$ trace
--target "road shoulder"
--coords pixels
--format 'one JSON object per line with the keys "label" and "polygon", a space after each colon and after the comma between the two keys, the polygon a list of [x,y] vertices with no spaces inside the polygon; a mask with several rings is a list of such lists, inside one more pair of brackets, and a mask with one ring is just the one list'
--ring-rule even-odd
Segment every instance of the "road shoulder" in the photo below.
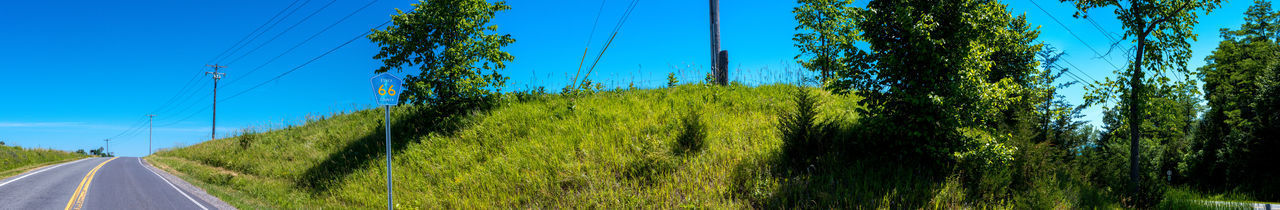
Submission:
{"label": "road shoulder", "polygon": [[188,193],[193,197],[206,202],[211,205],[212,208],[217,209],[237,209],[233,206],[232,206],[218,198],[209,194],[204,190],[189,183],[182,179],[152,165],[149,161],[144,158],[140,158],[147,170],[150,170],[158,174],[163,178],[169,181],[182,190]]}

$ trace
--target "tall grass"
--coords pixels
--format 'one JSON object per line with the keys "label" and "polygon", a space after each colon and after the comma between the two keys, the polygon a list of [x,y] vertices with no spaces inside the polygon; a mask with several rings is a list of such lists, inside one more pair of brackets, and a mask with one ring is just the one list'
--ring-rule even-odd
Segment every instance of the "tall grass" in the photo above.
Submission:
{"label": "tall grass", "polygon": [[[736,208],[750,206],[752,201],[739,198],[730,188],[735,165],[777,152],[780,141],[775,126],[776,111],[793,106],[784,99],[793,86],[771,85],[757,87],[688,84],[662,89],[610,90],[578,95],[511,95],[497,108],[444,118],[419,115],[427,108],[401,105],[392,109],[393,165],[397,208],[554,207],[623,207],[677,208],[681,207]],[[300,126],[243,135],[160,152],[148,159],[241,208],[300,208],[317,206],[335,208],[385,208],[385,176],[382,111],[373,109],[322,118]]]}
{"label": "tall grass", "polygon": [[[887,156],[865,154],[876,131],[858,124],[857,95],[834,95],[816,88],[787,85],[744,86],[736,84],[727,86],[684,84],[658,89],[620,89],[554,94],[533,90],[505,95],[496,108],[449,116],[435,116],[429,108],[417,106],[392,107],[391,126],[394,187],[397,208],[612,208],[816,208],[827,207],[933,209],[978,208],[1116,208],[1115,201],[1077,175],[1058,170],[1021,188],[994,194],[960,175]],[[147,159],[242,209],[304,208],[368,209],[385,207],[385,148],[382,109],[376,108],[309,119],[306,124],[267,131],[245,129],[241,135],[159,152]],[[790,138],[806,138],[814,141],[785,142]],[[834,138],[839,147],[821,147],[818,143],[832,144]],[[995,176],[983,176],[980,181],[993,181]],[[800,93],[805,99],[793,100]]]}
{"label": "tall grass", "polygon": [[87,157],[84,155],[57,150],[47,149],[26,149],[19,146],[6,146],[0,145],[0,178],[3,178],[20,173],[26,170],[43,165],[58,162]]}

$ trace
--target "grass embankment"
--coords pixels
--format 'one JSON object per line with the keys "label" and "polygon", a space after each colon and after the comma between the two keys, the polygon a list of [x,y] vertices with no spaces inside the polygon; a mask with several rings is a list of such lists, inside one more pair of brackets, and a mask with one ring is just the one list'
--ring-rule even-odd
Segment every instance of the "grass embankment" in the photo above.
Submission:
{"label": "grass embankment", "polygon": [[[953,174],[930,174],[937,171],[899,162],[849,159],[797,169],[782,164],[778,116],[795,109],[794,86],[778,85],[756,87],[683,85],[672,88],[610,91],[578,96],[509,94],[497,108],[455,117],[424,116],[421,107],[401,106],[392,109],[393,161],[397,208],[564,207],[697,208],[775,208],[837,206],[860,208],[1120,208],[1116,201],[1104,195],[1103,190],[1066,173],[1039,180],[1033,187],[996,200],[982,200],[981,187],[967,186]],[[146,159],[242,209],[309,208],[365,209],[386,207],[382,109],[370,109],[309,120],[304,125],[260,133],[249,130],[238,136],[156,153]],[[856,98],[817,91],[819,119],[839,121],[845,129],[854,128]],[[1200,199],[1221,200],[1177,188],[1169,190],[1162,207],[1196,208]]]}
{"label": "grass embankment", "polygon": [[[744,207],[754,202],[739,196],[734,183],[735,172],[742,173],[739,164],[774,157],[781,142],[776,128],[778,111],[794,107],[789,95],[795,87],[782,85],[760,87],[684,85],[665,89],[608,91],[574,97],[555,95],[536,96],[529,100],[507,99],[497,108],[454,118],[430,119],[426,126],[409,126],[415,107],[401,106],[393,109],[393,158],[396,205],[402,208],[507,206],[512,207],[565,206]],[[381,208],[386,206],[382,110],[374,109],[338,114],[299,126],[261,133],[247,132],[243,135],[156,153],[150,160],[241,208],[296,208],[320,206],[339,208]],[[828,102],[822,112],[852,115],[848,108],[855,103],[850,97],[823,95]]]}
{"label": "grass embankment", "polygon": [[0,145],[0,179],[6,178],[41,166],[87,157],[88,156],[84,155],[57,150],[45,149],[25,149],[19,146],[6,146]]}

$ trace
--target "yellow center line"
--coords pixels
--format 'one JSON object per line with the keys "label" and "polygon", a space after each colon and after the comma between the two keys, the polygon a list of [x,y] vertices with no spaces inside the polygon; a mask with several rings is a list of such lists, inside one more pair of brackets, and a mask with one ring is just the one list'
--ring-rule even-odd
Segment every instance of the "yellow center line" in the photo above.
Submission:
{"label": "yellow center line", "polygon": [[119,157],[114,157],[105,161],[104,161],[88,172],[82,180],[76,190],[67,204],[65,209],[69,210],[74,209],[78,210],[82,208],[84,199],[87,194],[90,185],[96,173],[102,166]]}

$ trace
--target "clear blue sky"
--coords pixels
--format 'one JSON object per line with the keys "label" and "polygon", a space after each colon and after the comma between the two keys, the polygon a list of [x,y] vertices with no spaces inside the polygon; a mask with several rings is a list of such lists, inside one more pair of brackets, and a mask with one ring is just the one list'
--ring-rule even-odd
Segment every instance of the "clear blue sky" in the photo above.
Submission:
{"label": "clear blue sky", "polygon": [[[366,5],[370,1],[338,1],[325,7],[331,0],[297,1],[304,6],[230,57],[214,59],[295,1],[288,0],[155,1],[9,1],[0,6],[0,103],[0,140],[12,145],[70,150],[99,148],[110,137],[112,151],[124,156],[145,156],[147,149],[146,114],[155,113],[154,146],[160,148],[195,144],[209,139],[212,80],[202,72],[210,70],[205,64],[225,64],[226,78],[219,82],[218,137],[227,137],[243,128],[270,129],[302,122],[305,117],[368,108],[372,103],[368,79],[381,63],[371,58],[379,49],[364,37],[275,81],[265,82],[387,21],[396,8],[408,10],[415,1],[379,0],[339,24],[338,20]],[[598,11],[602,11],[591,45],[593,52],[604,43],[629,1],[606,1],[582,1],[509,1],[513,9],[499,14],[495,22],[501,33],[510,33],[518,41],[505,49],[517,57],[502,73],[511,78],[507,90],[541,86],[558,91],[575,72]],[[632,83],[646,88],[665,84],[665,74],[675,72],[685,81],[700,79],[709,60],[707,3],[703,1],[671,0],[641,0],[591,77],[614,88]],[[791,11],[796,2],[783,0],[721,1],[722,48],[730,51],[731,78],[750,84],[788,80],[779,75],[797,71],[793,58],[797,53],[791,40],[795,23]],[[1042,26],[1040,40],[1068,52],[1067,59],[1087,75],[1099,80],[1111,75],[1113,68],[1087,47],[1106,54],[1109,41],[1088,21],[1071,17],[1072,7],[1055,1],[1036,2],[1067,26],[1060,26],[1027,0],[1008,0],[1011,13],[1028,15],[1030,23]],[[1233,1],[1201,19],[1191,67],[1197,67],[1218,42],[1217,28],[1238,26],[1250,1]],[[1110,10],[1097,10],[1091,17],[1103,30],[1119,34],[1121,29]],[[1087,119],[1097,125],[1101,116],[1099,108],[1090,108]],[[1117,65],[1126,63],[1119,51],[1106,59]],[[1066,95],[1078,104],[1082,90],[1067,90]],[[282,33],[278,38],[255,51],[256,46]],[[1067,29],[1079,35],[1087,44],[1071,36]],[[301,21],[317,10],[315,17]],[[317,33],[336,22],[325,33]]]}

